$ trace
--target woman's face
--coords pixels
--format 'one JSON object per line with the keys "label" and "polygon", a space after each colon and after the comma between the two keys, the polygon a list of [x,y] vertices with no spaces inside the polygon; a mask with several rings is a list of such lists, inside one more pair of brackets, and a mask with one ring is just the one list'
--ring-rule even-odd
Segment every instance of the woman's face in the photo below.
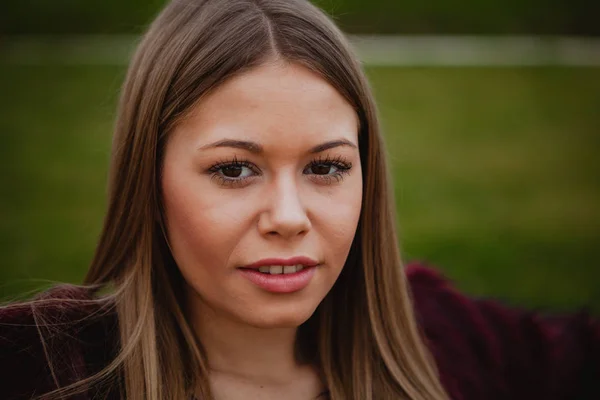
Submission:
{"label": "woman's face", "polygon": [[286,63],[269,63],[231,79],[203,99],[177,127],[166,145],[162,185],[167,231],[174,258],[187,284],[190,305],[195,312],[210,310],[228,318],[258,327],[296,327],[308,319],[336,281],[347,258],[356,230],[361,209],[362,177],[358,146],[358,121],[354,110],[331,85],[303,66]]}

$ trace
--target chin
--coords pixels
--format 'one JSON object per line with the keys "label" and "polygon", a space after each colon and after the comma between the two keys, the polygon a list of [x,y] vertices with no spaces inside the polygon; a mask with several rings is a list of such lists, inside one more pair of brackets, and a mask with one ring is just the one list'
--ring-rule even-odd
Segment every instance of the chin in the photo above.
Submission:
{"label": "chin", "polygon": [[273,307],[267,308],[260,311],[254,310],[250,313],[245,314],[240,316],[243,320],[246,323],[257,328],[265,329],[288,328],[297,328],[305,322],[312,316],[316,309],[316,305],[313,307],[286,305],[288,306]]}

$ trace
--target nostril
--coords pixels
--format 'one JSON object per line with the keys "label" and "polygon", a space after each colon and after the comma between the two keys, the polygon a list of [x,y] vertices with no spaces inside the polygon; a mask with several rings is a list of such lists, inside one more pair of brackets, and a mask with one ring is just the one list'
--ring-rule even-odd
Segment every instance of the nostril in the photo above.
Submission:
{"label": "nostril", "polygon": [[305,235],[307,232],[307,230],[303,229],[295,232],[288,230],[282,231],[284,230],[280,231],[275,230],[267,232],[266,235],[271,237],[280,236],[286,237],[301,236]]}

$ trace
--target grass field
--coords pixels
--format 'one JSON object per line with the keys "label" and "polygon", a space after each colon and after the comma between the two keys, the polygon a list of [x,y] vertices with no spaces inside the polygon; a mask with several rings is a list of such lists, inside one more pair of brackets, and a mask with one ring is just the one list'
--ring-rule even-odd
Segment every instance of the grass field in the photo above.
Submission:
{"label": "grass field", "polygon": [[[445,272],[465,292],[478,296],[492,296],[517,305],[565,310],[587,305],[600,315],[600,266],[596,254],[600,246],[600,68],[591,68],[380,68],[368,70],[380,107],[394,179],[404,257],[408,260],[426,260]],[[16,66],[0,65],[0,118],[2,182],[0,196],[0,299],[9,299],[56,281],[80,282],[87,268],[103,216],[105,183],[115,104],[124,69],[115,67]]]}

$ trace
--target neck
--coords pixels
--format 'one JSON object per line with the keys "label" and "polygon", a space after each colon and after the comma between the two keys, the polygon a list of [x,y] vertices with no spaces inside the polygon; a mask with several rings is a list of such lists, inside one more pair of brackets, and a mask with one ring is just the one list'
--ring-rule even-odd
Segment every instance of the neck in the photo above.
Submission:
{"label": "neck", "polygon": [[190,301],[190,315],[194,331],[202,344],[207,357],[209,369],[213,373],[222,374],[255,381],[280,384],[288,382],[296,376],[298,369],[302,367],[295,358],[295,348],[297,328],[262,328],[249,325],[217,312],[206,305],[198,296],[194,295],[194,299]]}

